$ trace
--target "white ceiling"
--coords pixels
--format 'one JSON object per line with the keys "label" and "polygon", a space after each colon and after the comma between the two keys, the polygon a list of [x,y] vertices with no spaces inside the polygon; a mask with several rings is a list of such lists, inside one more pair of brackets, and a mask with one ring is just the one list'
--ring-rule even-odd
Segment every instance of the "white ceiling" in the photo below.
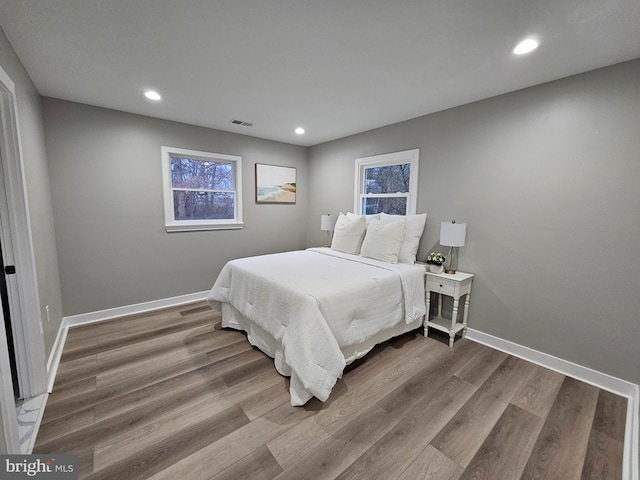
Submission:
{"label": "white ceiling", "polygon": [[[640,0],[115,0],[0,0],[0,24],[41,94],[52,97],[307,146],[323,142],[578,73],[640,57]],[[531,34],[542,40],[539,50],[519,58],[510,53],[516,42]],[[164,100],[152,103],[141,95],[146,88],[158,90]],[[253,123],[253,128],[230,124],[232,118]],[[292,131],[302,125],[308,133],[298,137]]]}

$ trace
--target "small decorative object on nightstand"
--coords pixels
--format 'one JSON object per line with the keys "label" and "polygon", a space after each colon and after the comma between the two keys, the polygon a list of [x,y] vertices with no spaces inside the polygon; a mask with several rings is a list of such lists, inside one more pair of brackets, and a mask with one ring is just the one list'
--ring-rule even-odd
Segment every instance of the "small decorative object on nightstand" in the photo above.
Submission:
{"label": "small decorative object on nightstand", "polygon": [[443,273],[444,269],[445,256],[441,253],[431,252],[428,256],[426,262],[429,266],[429,271],[435,273]]}
{"label": "small decorative object on nightstand", "polygon": [[[466,332],[469,306],[470,304],[471,288],[474,274],[459,272],[452,274],[438,274],[427,272],[426,277],[425,297],[426,303],[426,314],[424,324],[424,335],[428,337],[428,328],[434,328],[438,330],[449,334],[449,346],[453,347],[454,339],[456,334],[461,331],[464,338]],[[447,319],[442,316],[442,295],[453,297],[453,302],[452,319]],[[436,317],[432,319],[430,314],[431,300],[431,293],[438,293],[438,312]],[[462,315],[462,322],[458,321],[459,302],[461,297],[466,295]]]}

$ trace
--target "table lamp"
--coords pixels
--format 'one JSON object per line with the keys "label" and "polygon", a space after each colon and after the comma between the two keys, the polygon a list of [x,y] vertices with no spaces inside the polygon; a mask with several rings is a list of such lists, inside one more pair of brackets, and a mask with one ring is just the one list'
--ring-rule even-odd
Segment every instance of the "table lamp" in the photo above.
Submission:
{"label": "table lamp", "polygon": [[445,269],[446,274],[452,274],[456,273],[458,258],[457,248],[465,245],[466,227],[466,223],[457,223],[454,219],[450,222],[441,222],[440,245],[445,246],[449,246],[449,252]]}
{"label": "table lamp", "polygon": [[320,229],[326,232],[326,247],[330,247],[331,243],[331,235],[334,230],[338,217],[337,215],[326,214],[328,215],[321,215],[321,225]]}

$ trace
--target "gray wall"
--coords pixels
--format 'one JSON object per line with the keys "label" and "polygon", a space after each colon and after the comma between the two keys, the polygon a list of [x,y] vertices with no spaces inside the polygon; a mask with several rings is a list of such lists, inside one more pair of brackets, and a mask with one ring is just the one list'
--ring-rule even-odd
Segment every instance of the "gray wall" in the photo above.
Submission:
{"label": "gray wall", "polygon": [[[306,244],[306,222],[308,186],[308,149],[245,136],[53,99],[46,97],[43,101],[47,148],[62,290],[64,315],[68,316],[209,290],[223,266],[230,259],[251,255],[304,248]],[[241,156],[243,161],[244,215],[245,228],[238,230],[165,233],[160,149],[162,145]],[[255,162],[296,167],[298,188],[296,205],[255,205]]]}
{"label": "gray wall", "polygon": [[[0,65],[16,84],[16,98],[24,168],[24,173],[35,257],[37,281],[41,306],[41,316],[47,358],[56,337],[62,318],[62,306],[51,200],[42,116],[41,99],[31,80],[4,34],[0,28]],[[49,306],[50,322],[46,321],[45,306]]]}
{"label": "gray wall", "polygon": [[310,148],[309,243],[321,241],[317,226],[319,214],[353,210],[354,158],[414,148],[420,148],[420,187],[417,212],[428,212],[427,230],[419,252],[422,259],[430,250],[446,250],[438,245],[440,222],[455,219],[467,223],[467,243],[461,250],[459,269],[476,273],[469,322],[471,328],[640,384],[639,312],[640,240],[640,60],[636,60],[326,143]]}

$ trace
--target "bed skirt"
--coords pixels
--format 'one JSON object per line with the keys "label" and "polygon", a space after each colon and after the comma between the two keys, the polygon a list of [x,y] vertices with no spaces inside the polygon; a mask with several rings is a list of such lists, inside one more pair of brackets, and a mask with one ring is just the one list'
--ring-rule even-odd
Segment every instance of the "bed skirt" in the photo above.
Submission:
{"label": "bed skirt", "polygon": [[[291,406],[302,406],[314,396],[308,391],[294,370],[285,362],[282,344],[262,328],[249,320],[238,310],[228,303],[221,303],[222,326],[246,332],[249,342],[274,360],[275,368],[281,375],[290,377],[290,386]],[[365,341],[356,345],[339,346],[347,365],[364,356],[377,345],[389,339],[418,328],[422,325],[424,316],[410,323],[401,322],[389,329],[379,332]]]}

